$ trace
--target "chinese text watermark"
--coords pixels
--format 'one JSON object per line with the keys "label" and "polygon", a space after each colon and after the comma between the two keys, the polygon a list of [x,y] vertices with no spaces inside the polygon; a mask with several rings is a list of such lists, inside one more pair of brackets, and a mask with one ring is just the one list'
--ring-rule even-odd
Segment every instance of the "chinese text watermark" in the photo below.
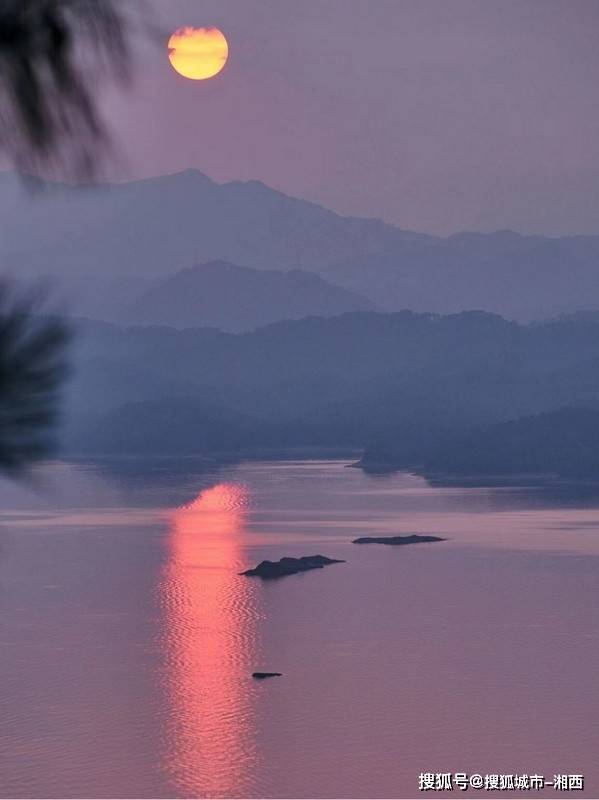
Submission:
{"label": "chinese text watermark", "polygon": [[496,774],[440,773],[427,772],[419,774],[419,790],[423,792],[428,791],[451,791],[455,789],[465,791],[469,789],[493,791],[536,791],[551,787],[556,791],[575,791],[584,789],[584,776],[579,774],[556,774],[551,778],[538,774]]}

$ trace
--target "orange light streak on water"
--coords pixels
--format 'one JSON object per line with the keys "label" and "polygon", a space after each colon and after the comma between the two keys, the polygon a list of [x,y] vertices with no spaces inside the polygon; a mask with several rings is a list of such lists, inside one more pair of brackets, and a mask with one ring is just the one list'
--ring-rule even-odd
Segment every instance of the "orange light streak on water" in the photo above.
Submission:
{"label": "orange light streak on water", "polygon": [[250,681],[252,656],[255,650],[256,625],[258,618],[253,585],[237,574],[243,563],[244,529],[248,492],[242,484],[223,483],[199,493],[193,502],[178,509],[172,515],[170,530],[170,557],[161,591],[165,614],[166,678],[171,705],[166,769],[185,796],[242,796],[248,792],[255,759],[253,739]]}

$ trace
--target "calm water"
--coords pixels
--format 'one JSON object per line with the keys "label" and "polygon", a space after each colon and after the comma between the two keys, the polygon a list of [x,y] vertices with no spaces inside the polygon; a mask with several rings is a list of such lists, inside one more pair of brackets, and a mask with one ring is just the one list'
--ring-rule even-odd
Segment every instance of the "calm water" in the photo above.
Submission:
{"label": "calm water", "polygon": [[[599,797],[599,557],[599,500],[588,490],[434,488],[415,476],[369,477],[338,462],[254,463],[206,474],[187,464],[164,462],[118,468],[56,464],[41,469],[35,488],[0,485],[0,796],[5,797],[415,797],[419,772],[584,773],[587,797]],[[316,553],[347,559],[347,563],[265,584],[236,574],[264,558]],[[447,542],[398,548],[351,545],[355,536],[412,532],[446,534]],[[260,683],[250,678],[253,670],[280,671],[284,677]]]}

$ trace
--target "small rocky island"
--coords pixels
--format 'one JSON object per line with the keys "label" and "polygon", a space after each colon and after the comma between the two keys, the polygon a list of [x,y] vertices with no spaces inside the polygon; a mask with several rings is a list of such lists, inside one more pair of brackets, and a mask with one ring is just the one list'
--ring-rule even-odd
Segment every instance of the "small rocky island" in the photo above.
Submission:
{"label": "small rocky island", "polygon": [[239,574],[249,576],[256,576],[266,579],[273,579],[314,569],[320,569],[327,565],[337,563],[344,563],[343,560],[333,559],[320,555],[314,555],[297,558],[285,557],[276,562],[266,560],[261,562],[257,567],[245,571]]}
{"label": "small rocky island", "polygon": [[357,544],[374,544],[397,545],[403,545],[419,543],[445,541],[444,537],[440,537],[429,535],[424,535],[410,534],[412,535],[401,536],[379,537],[363,537],[355,539],[352,543]]}
{"label": "small rocky island", "polygon": [[261,680],[272,677],[281,677],[283,673],[273,672],[255,672],[251,674],[254,679]]}

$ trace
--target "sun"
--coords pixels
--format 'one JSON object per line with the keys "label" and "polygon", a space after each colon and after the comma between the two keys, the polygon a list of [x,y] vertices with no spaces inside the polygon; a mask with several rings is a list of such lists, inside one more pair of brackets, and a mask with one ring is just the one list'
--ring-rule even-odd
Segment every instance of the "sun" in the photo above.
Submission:
{"label": "sun", "polygon": [[168,42],[169,59],[172,66],[177,72],[186,78],[194,80],[204,80],[215,76],[222,70],[228,60],[228,43],[223,33],[217,28],[213,27],[205,28],[183,27],[175,31],[171,36]]}

